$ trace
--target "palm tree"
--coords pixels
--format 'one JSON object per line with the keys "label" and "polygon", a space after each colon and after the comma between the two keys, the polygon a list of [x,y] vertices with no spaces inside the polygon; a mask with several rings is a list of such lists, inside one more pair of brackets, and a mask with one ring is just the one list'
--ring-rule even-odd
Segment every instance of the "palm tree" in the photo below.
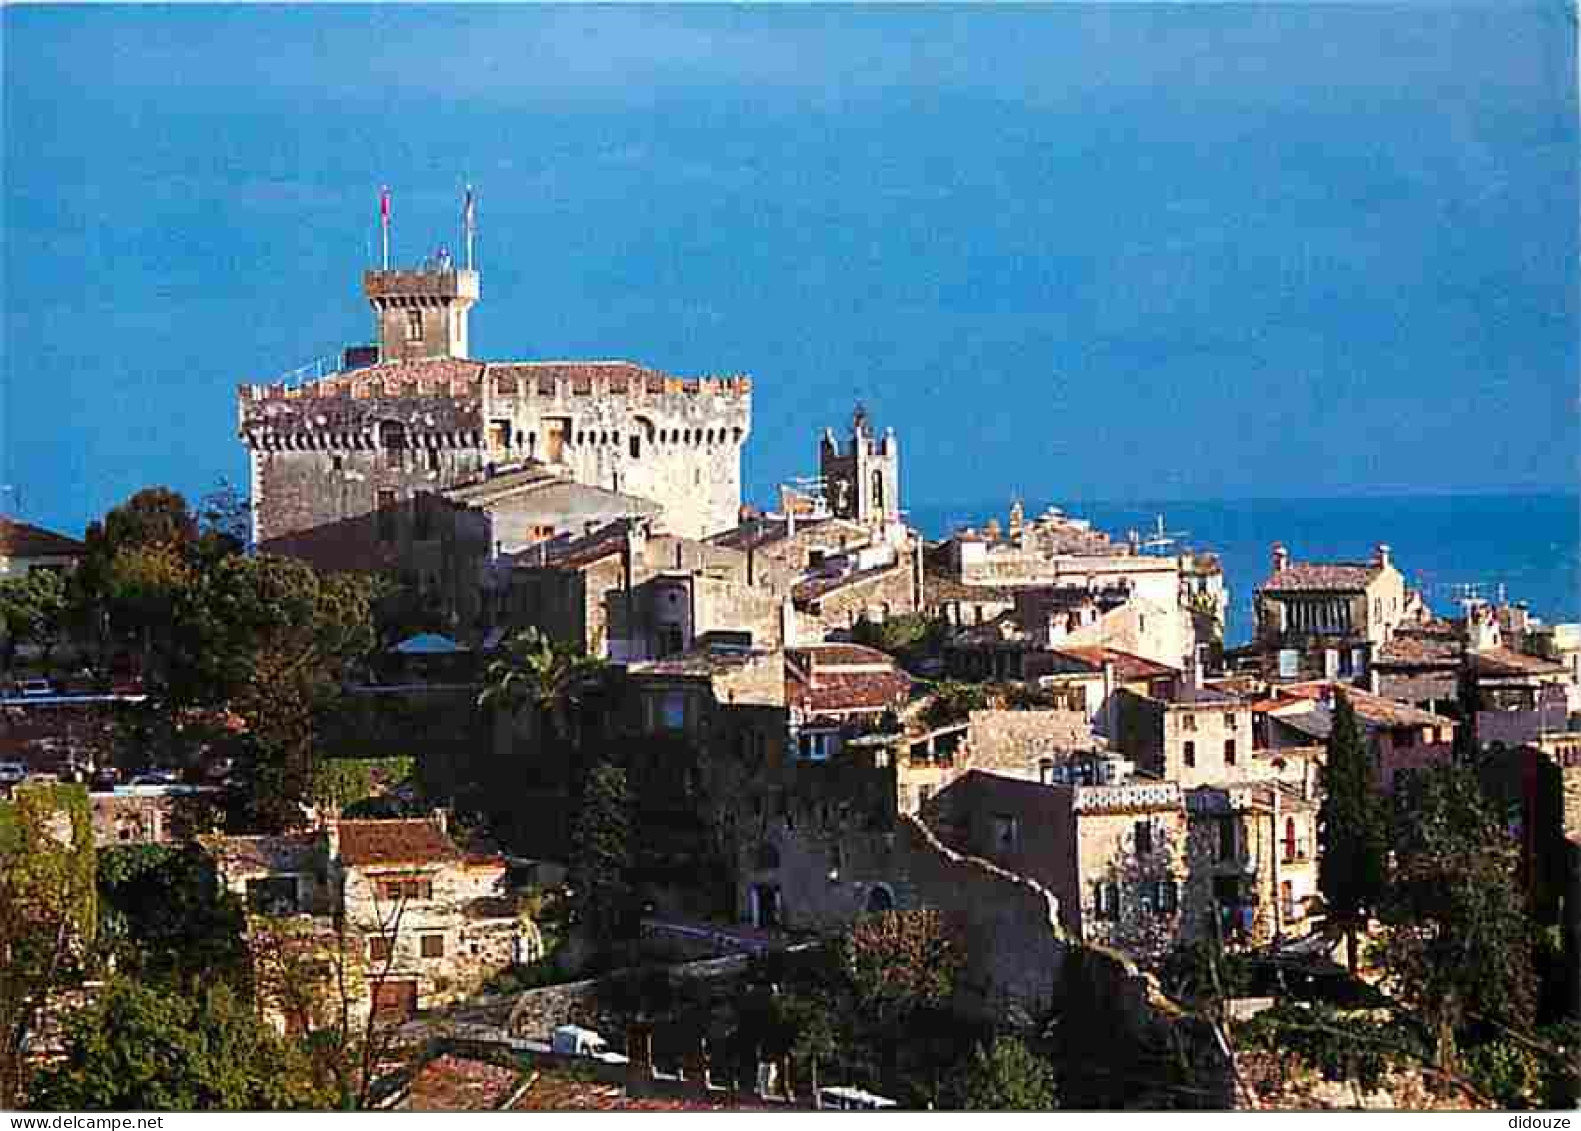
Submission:
{"label": "palm tree", "polygon": [[533,707],[539,717],[547,717],[557,735],[563,739],[571,739],[570,712],[581,702],[584,691],[601,677],[606,667],[605,661],[587,654],[574,644],[551,639],[534,626],[507,637],[502,646],[504,656],[489,665],[478,703],[483,708],[502,708],[513,715],[528,707]]}

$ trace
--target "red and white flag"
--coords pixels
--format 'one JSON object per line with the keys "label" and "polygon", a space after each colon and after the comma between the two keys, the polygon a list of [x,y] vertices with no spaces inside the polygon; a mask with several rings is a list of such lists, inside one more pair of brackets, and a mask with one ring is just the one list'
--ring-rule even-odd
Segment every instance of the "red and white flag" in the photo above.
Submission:
{"label": "red and white flag", "polygon": [[380,207],[381,221],[384,225],[388,226],[390,218],[390,190],[386,187],[382,187],[380,197]]}

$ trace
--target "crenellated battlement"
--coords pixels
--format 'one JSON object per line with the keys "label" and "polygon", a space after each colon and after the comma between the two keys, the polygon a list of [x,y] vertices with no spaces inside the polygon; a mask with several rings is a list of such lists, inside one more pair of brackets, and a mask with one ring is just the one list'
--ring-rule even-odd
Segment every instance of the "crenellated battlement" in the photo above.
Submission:
{"label": "crenellated battlement", "polygon": [[497,398],[568,400],[619,397],[649,403],[671,398],[713,398],[750,402],[752,380],[745,375],[678,377],[625,362],[559,363],[488,363],[445,358],[387,362],[361,369],[331,375],[297,385],[282,383],[243,383],[237,388],[240,402],[343,398],[477,398],[485,388]]}

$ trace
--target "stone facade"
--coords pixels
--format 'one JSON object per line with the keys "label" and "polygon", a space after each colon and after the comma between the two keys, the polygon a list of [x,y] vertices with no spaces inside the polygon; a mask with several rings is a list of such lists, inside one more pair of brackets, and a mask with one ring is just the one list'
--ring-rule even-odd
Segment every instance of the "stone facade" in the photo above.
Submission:
{"label": "stone facade", "polygon": [[[506,868],[503,858],[469,856],[448,838],[442,816],[430,820],[332,821],[312,832],[274,836],[203,838],[224,887],[244,900],[255,919],[251,933],[258,962],[278,953],[279,940],[290,935],[305,949],[306,965],[273,967],[274,973],[315,969],[325,979],[324,994],[338,994],[335,971],[348,974],[347,1006],[365,1018],[369,1009],[397,1016],[448,1004],[476,992],[488,977],[516,962],[531,960],[537,930],[522,919],[506,889]],[[283,1021],[291,1015],[279,1004],[291,995],[279,985],[271,993]]]}
{"label": "stone facade", "polygon": [[866,411],[858,407],[853,416],[850,438],[842,445],[831,429],[826,431],[819,445],[819,471],[831,511],[835,516],[877,528],[898,524],[900,520],[900,489],[898,441],[892,428],[875,438]]}
{"label": "stone facade", "polygon": [[370,272],[364,283],[380,335],[379,361],[367,365],[366,351],[348,350],[345,370],[300,386],[244,384],[239,388],[239,432],[250,453],[254,540],[261,546],[377,569],[382,565],[377,514],[406,505],[415,492],[444,490],[475,478],[489,467],[530,460],[560,468],[576,482],[650,500],[662,507],[667,530],[697,538],[735,527],[740,503],[740,453],[751,426],[751,382],[744,377],[682,379],[626,362],[487,362],[467,360],[467,310],[478,295],[475,272]]}
{"label": "stone facade", "polygon": [[1371,561],[1358,563],[1295,562],[1282,544],[1273,546],[1271,574],[1254,594],[1255,646],[1263,658],[1265,676],[1281,679],[1340,678],[1364,682],[1373,657],[1384,648],[1400,625],[1420,618],[1420,599],[1407,590],[1402,573],[1394,566],[1389,546],[1379,544]]}

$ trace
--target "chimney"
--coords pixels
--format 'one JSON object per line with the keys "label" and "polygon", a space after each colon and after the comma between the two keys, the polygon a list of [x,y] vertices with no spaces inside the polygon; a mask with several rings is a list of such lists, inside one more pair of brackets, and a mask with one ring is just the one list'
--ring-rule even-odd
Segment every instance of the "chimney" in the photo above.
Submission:
{"label": "chimney", "polygon": [[1275,574],[1288,568],[1290,560],[1288,552],[1282,543],[1276,542],[1272,548],[1272,569]]}
{"label": "chimney", "polygon": [[1380,543],[1375,547],[1373,563],[1377,568],[1386,569],[1391,568],[1391,549],[1389,545],[1384,543]]}
{"label": "chimney", "polygon": [[1115,711],[1115,668],[1112,660],[1105,658],[1102,669],[1103,685],[1103,696],[1101,709],[1103,716],[1105,737],[1113,739],[1115,735],[1114,717]]}

